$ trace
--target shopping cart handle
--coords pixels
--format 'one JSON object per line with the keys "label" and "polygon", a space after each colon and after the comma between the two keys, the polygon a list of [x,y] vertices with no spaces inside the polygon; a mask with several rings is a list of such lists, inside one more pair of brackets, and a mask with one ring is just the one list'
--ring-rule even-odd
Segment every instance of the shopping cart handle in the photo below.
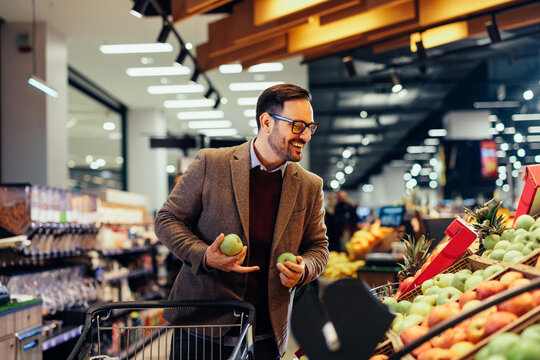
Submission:
{"label": "shopping cart handle", "polygon": [[452,327],[476,314],[481,312],[490,307],[498,304],[515,296],[525,292],[540,288],[540,277],[537,277],[525,286],[510,289],[494,295],[479,305],[467,311],[462,312],[458,315],[442,322],[431,328],[429,332],[410,343],[397,352],[390,356],[388,360],[398,360],[405,355],[432,338],[440,334],[444,331]]}

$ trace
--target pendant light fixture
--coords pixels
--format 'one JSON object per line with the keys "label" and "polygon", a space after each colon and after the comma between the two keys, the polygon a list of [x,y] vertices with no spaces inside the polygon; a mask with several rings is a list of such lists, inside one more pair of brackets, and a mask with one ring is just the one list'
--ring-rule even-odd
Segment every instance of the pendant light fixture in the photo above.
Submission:
{"label": "pendant light fixture", "polygon": [[38,89],[55,98],[58,98],[59,94],[55,89],[51,87],[43,80],[36,75],[36,52],[35,45],[36,31],[35,8],[35,0],[32,0],[32,11],[33,15],[32,26],[32,57],[33,69],[32,73],[28,79],[28,83]]}

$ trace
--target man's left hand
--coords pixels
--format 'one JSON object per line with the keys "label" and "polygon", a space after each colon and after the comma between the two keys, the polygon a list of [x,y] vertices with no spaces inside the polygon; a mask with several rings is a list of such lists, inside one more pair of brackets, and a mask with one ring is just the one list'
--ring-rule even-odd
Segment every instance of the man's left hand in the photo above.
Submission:
{"label": "man's left hand", "polygon": [[305,266],[303,259],[300,255],[296,257],[298,264],[295,264],[289,261],[285,261],[285,265],[278,263],[277,267],[280,272],[280,280],[283,286],[288,287],[286,288],[291,288],[297,285],[301,278],[304,272]]}

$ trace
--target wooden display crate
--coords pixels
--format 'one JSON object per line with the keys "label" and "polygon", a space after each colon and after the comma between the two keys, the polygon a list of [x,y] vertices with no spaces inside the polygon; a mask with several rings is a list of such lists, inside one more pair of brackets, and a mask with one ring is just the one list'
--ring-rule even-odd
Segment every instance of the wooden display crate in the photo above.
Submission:
{"label": "wooden display crate", "polygon": [[529,266],[533,268],[534,268],[537,262],[540,257],[540,249],[536,249],[536,250],[523,259],[517,264],[520,264],[525,266]]}

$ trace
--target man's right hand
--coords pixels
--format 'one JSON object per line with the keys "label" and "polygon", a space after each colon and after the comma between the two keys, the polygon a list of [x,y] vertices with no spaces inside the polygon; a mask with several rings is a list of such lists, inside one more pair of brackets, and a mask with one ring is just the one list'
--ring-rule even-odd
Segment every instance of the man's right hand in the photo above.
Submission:
{"label": "man's right hand", "polygon": [[247,251],[247,246],[244,246],[242,250],[239,254],[232,256],[228,256],[221,251],[220,245],[224,239],[224,235],[222,232],[216,239],[208,249],[207,249],[205,258],[207,267],[229,272],[231,271],[241,273],[246,273],[259,270],[259,266],[243,266],[241,265],[244,261]]}

